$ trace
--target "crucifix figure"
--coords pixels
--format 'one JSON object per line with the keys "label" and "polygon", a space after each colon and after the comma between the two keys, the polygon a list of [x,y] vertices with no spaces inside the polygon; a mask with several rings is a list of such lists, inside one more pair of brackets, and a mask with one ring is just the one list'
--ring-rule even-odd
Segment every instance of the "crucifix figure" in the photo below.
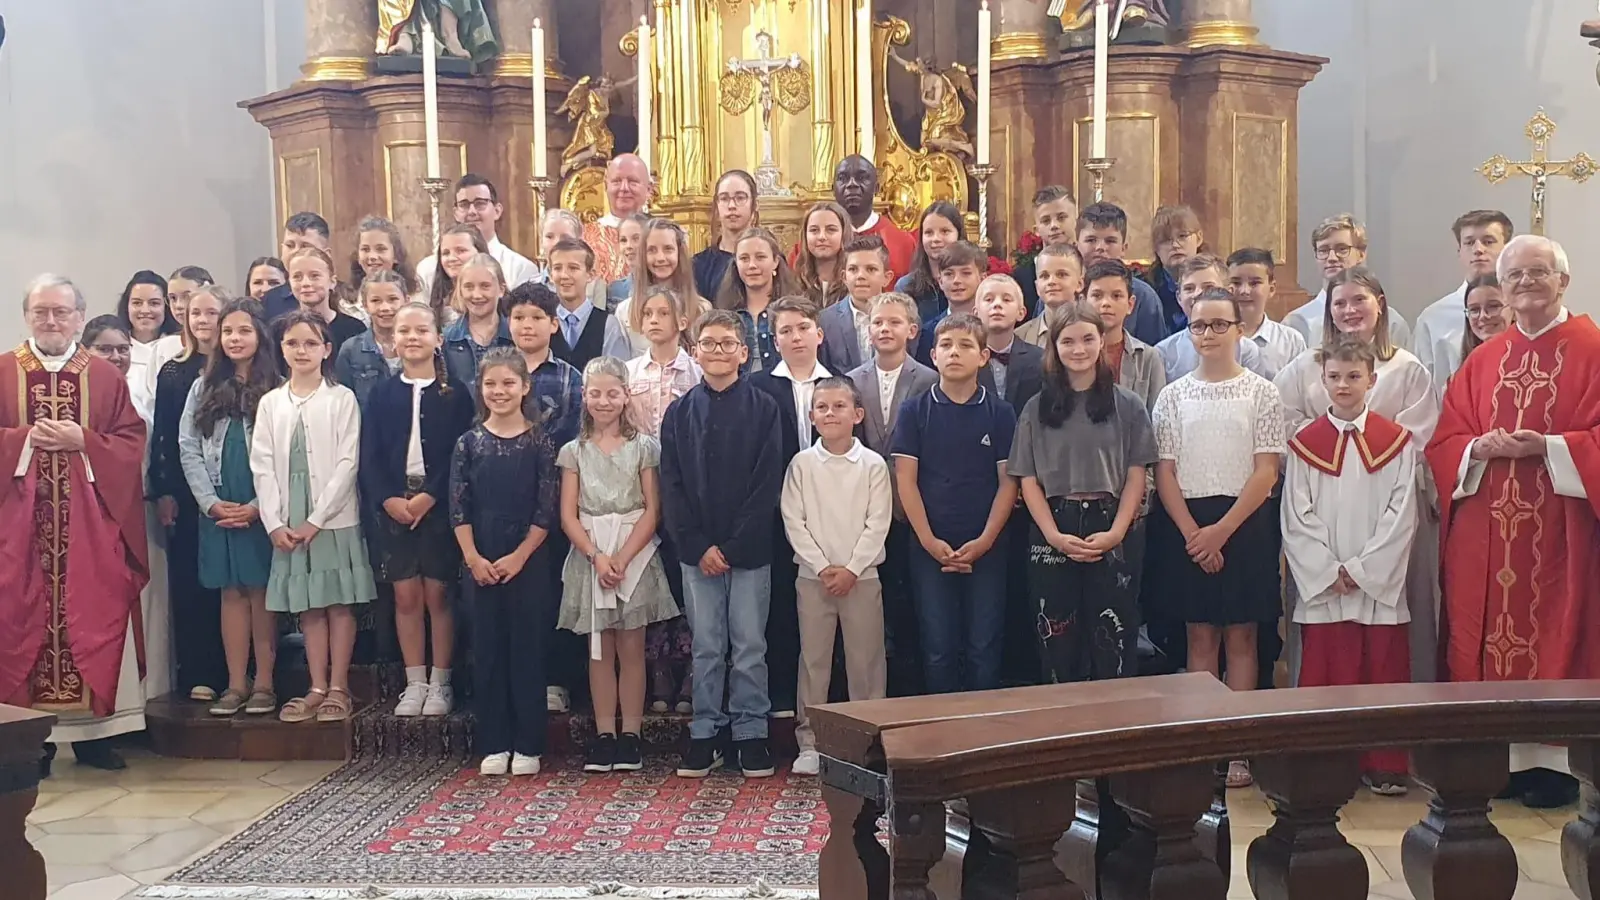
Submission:
{"label": "crucifix figure", "polygon": [[796,53],[778,59],[772,56],[774,40],[771,34],[763,30],[756,35],[757,58],[749,59],[730,59],[720,85],[720,101],[723,109],[733,115],[744,114],[758,99],[761,105],[763,150],[762,161],[755,172],[758,194],[765,196],[788,196],[792,192],[780,183],[780,172],[775,163],[772,126],[772,113],[775,104],[791,114],[800,112],[809,105],[810,76],[807,65]]}
{"label": "crucifix figure", "polygon": [[1556,123],[1540,108],[1526,126],[1525,134],[1533,143],[1533,152],[1529,161],[1513,161],[1500,154],[1490,158],[1478,170],[1489,182],[1497,184],[1515,175],[1524,175],[1533,179],[1530,220],[1530,232],[1537,235],[1544,235],[1546,212],[1546,195],[1549,179],[1553,177],[1567,177],[1579,183],[1586,181],[1600,170],[1600,165],[1587,154],[1581,152],[1567,160],[1549,160],[1548,146],[1556,130]]}

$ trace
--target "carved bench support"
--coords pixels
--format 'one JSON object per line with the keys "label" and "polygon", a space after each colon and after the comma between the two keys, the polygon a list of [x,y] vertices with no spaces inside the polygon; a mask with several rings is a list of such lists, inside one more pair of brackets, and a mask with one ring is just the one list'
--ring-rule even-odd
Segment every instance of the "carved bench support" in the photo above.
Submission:
{"label": "carved bench support", "polygon": [[1570,772],[1581,781],[1578,817],[1563,828],[1561,846],[1562,864],[1567,883],[1577,897],[1583,900],[1595,900],[1600,894],[1600,796],[1597,792],[1597,781],[1600,777],[1600,741],[1573,742],[1568,751]]}
{"label": "carved bench support", "polygon": [[1224,900],[1228,884],[1217,864],[1203,855],[1197,841],[1196,823],[1211,807],[1214,795],[1214,768],[1208,762],[1160,770],[1111,776],[1111,789],[1118,803],[1129,813],[1133,824],[1125,844],[1106,857],[1100,874],[1102,900]]}
{"label": "carved bench support", "polygon": [[1427,817],[1406,831],[1402,844],[1402,863],[1407,883],[1417,900],[1510,900],[1516,888],[1518,871],[1513,847],[1488,819],[1489,800],[1505,786],[1509,773],[1509,747],[1504,743],[1436,745],[1416,748],[1413,753],[1417,781],[1433,793]]}
{"label": "carved bench support", "polygon": [[891,892],[892,900],[936,900],[929,886],[929,872],[944,854],[946,825],[944,804],[937,802],[895,802],[892,798],[889,807]]}
{"label": "carved bench support", "polygon": [[1246,860],[1249,883],[1258,900],[1299,900],[1312,897],[1322,900],[1366,900],[1370,880],[1365,859],[1360,851],[1348,843],[1338,828],[1338,812],[1353,796],[1360,783],[1360,753],[1346,752],[1259,757],[1251,761],[1255,780],[1274,805],[1275,822],[1268,832],[1251,843]]}
{"label": "carved bench support", "polygon": [[832,822],[840,824],[832,829],[819,857],[819,895],[831,897],[854,897],[869,900],[888,900],[890,879],[888,853],[877,840],[877,821],[882,812],[881,805],[823,782],[822,795]]}
{"label": "carved bench support", "polygon": [[967,806],[974,831],[981,831],[988,839],[989,849],[981,865],[969,868],[962,895],[970,900],[1000,900],[1007,897],[1022,900],[1082,900],[1086,893],[1079,885],[1071,883],[1055,862],[1055,846],[1075,817],[1075,782],[1057,782],[1041,786],[999,791],[969,796]]}
{"label": "carved bench support", "polygon": [[1077,803],[1076,814],[1059,846],[1057,862],[1069,881],[1080,886],[1089,900],[1097,900],[1101,891],[1099,880],[1105,859],[1126,841],[1130,827],[1129,817],[1110,793],[1108,777],[1079,780],[1076,785]]}

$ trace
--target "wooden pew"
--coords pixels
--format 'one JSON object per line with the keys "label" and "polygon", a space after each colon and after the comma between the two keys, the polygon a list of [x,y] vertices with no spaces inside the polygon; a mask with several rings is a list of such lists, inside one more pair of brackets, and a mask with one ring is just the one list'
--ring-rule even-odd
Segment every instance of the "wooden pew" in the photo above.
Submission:
{"label": "wooden pew", "polygon": [[37,800],[42,748],[56,721],[55,715],[0,704],[0,873],[7,886],[0,893],[9,900],[45,900],[47,883],[44,859],[26,838],[26,820]]}

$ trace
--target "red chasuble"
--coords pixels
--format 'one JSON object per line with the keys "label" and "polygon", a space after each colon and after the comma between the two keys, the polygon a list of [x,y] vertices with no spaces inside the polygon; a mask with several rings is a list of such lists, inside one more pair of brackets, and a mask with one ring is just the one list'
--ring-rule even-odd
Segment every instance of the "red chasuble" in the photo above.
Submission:
{"label": "red chasuble", "polygon": [[[145,429],[120,372],[82,347],[58,373],[48,372],[26,344],[0,357],[0,536],[0,682],[0,700],[16,705],[105,716],[113,713],[123,652],[130,625],[142,649],[139,595],[149,578],[141,474]],[[15,477],[31,424],[43,419],[72,420],[84,429],[83,453],[33,449],[22,477]],[[90,482],[85,457],[95,476]]]}
{"label": "red chasuble", "polygon": [[877,221],[871,228],[858,231],[856,236],[876,235],[884,241],[889,255],[889,267],[891,271],[889,282],[891,287],[897,279],[910,273],[914,256],[916,251],[917,239],[894,224],[887,216],[880,214]]}
{"label": "red chasuble", "polygon": [[[1588,316],[1574,316],[1531,341],[1515,327],[1476,348],[1449,384],[1438,429],[1425,451],[1441,501],[1443,619],[1441,626],[1445,675],[1454,681],[1600,678],[1600,526],[1600,330]],[[1564,436],[1588,499],[1557,495],[1544,457],[1488,460],[1476,492],[1452,503],[1461,459],[1470,441],[1497,428]]]}
{"label": "red chasuble", "polygon": [[608,284],[624,277],[628,274],[630,261],[626,259],[621,244],[618,227],[603,225],[599,221],[584,224],[583,239],[595,253],[595,277],[601,279]]}

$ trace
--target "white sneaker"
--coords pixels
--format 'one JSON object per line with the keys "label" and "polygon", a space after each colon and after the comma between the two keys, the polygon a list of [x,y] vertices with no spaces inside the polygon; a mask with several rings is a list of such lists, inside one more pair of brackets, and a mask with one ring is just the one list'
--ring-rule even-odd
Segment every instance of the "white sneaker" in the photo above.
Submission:
{"label": "white sneaker", "polygon": [[567,713],[570,708],[570,696],[566,688],[551,685],[547,690],[547,711],[555,713]]}
{"label": "white sneaker", "polygon": [[537,775],[540,771],[541,759],[537,756],[532,756],[516,753],[512,759],[510,769],[512,776],[526,776]]}
{"label": "white sneaker", "polygon": [[453,688],[448,685],[441,685],[429,684],[426,689],[426,698],[420,708],[421,716],[444,716],[450,714],[453,704]]}
{"label": "white sneaker", "polygon": [[511,762],[512,754],[508,751],[486,755],[480,764],[479,771],[480,775],[506,775]]}
{"label": "white sneaker", "polygon": [[410,682],[406,686],[394,711],[394,715],[398,717],[414,717],[424,714],[426,701],[429,697],[429,685],[424,682]]}
{"label": "white sneaker", "polygon": [[820,757],[818,752],[814,750],[804,750],[799,753],[792,767],[792,772],[797,775],[815,776],[819,773],[820,763]]}

